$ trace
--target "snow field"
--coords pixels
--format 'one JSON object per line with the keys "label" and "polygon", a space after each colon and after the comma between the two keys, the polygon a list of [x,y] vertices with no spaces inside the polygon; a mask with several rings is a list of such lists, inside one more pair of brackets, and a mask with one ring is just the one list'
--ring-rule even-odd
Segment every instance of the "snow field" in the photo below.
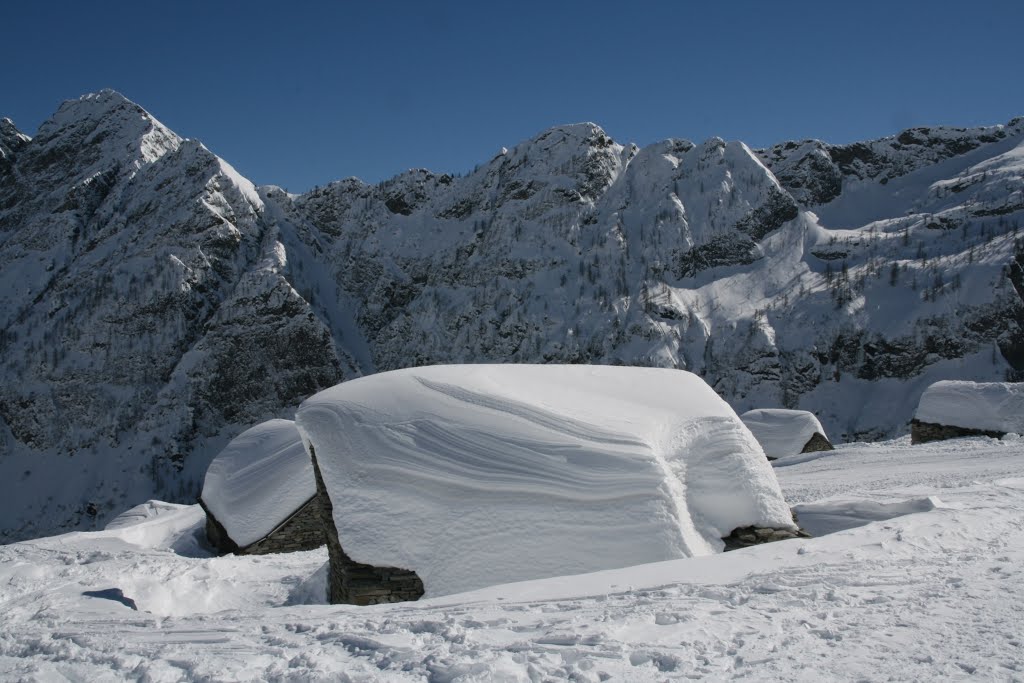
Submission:
{"label": "snow field", "polygon": [[[746,679],[751,680],[1021,680],[1024,666],[1024,442],[976,438],[910,447],[908,439],[876,444],[848,444],[812,460],[776,469],[787,496],[840,514],[865,501],[907,512],[818,538],[794,540],[722,554],[501,586],[412,603],[359,607],[303,604],[322,577],[326,551],[264,556],[211,558],[185,556],[168,548],[177,534],[202,532],[199,506],[143,505],[105,531],[70,534],[0,547],[0,678],[13,680],[168,681],[237,680],[465,681]],[[84,595],[118,587],[137,604],[137,612],[119,601]],[[133,542],[125,541],[127,530],[137,527]],[[929,496],[942,502],[928,510]]]}
{"label": "snow field", "polygon": [[793,528],[790,513],[764,454],[729,406],[695,375],[677,370],[587,366],[471,365],[428,367],[396,371],[350,381],[310,397],[297,411],[296,422],[304,440],[313,448],[333,505],[335,522],[344,551],[356,562],[415,570],[431,597],[502,583],[709,554],[722,550],[721,538],[741,526]]}

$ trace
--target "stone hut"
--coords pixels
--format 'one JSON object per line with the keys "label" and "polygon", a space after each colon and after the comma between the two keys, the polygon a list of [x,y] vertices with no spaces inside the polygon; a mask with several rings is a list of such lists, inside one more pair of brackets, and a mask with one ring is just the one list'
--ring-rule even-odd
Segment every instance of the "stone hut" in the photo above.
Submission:
{"label": "stone hut", "polygon": [[[764,452],[730,407],[698,376],[679,370],[601,366],[481,365],[412,367],[351,380],[308,398],[295,413],[321,497],[329,552],[328,589],[331,603],[370,604],[453,594],[501,584],[710,554],[737,546],[801,536]],[[736,530],[734,544],[722,538],[724,530]]]}
{"label": "stone hut", "polygon": [[312,464],[294,422],[287,420],[272,420],[251,428],[234,439],[213,461],[207,471],[199,502],[206,513],[206,535],[211,544],[223,553],[260,554],[316,549],[326,542],[320,501],[315,483]]}
{"label": "stone hut", "polygon": [[817,417],[808,411],[779,409],[755,409],[745,413],[739,417],[760,443],[769,461],[786,456],[812,452],[835,450],[826,435],[825,431]]}
{"label": "stone hut", "polygon": [[1009,433],[1024,433],[1024,383],[981,383],[966,381],[940,381],[929,386],[922,395],[915,415],[911,422],[911,440],[913,444],[971,436],[983,436],[999,438]]}

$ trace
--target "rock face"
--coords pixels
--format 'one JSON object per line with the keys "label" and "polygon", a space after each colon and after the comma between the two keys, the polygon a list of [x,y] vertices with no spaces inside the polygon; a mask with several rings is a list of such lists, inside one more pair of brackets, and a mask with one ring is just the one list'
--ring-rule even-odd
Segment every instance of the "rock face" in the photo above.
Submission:
{"label": "rock face", "polygon": [[516,362],[618,364],[681,368],[698,373],[740,412],[760,405],[814,410],[833,439],[878,438],[903,432],[922,388],[939,378],[997,381],[1024,379],[1024,118],[987,128],[918,128],[884,139],[839,146],[813,141],[786,143],[755,152],[739,142],[667,140],[643,147],[618,144],[594,124],[556,126],[459,177],[414,170],[374,186],[350,178],[295,196],[272,187],[256,188],[198,142],[184,140],[117,93],[106,91],[66,103],[31,139],[5,119],[0,122],[0,478],[0,541],[101,524],[126,506],[152,497],[192,501],[209,461],[232,436],[265,419],[290,416],[301,399],[340,381],[384,370],[441,362]]}

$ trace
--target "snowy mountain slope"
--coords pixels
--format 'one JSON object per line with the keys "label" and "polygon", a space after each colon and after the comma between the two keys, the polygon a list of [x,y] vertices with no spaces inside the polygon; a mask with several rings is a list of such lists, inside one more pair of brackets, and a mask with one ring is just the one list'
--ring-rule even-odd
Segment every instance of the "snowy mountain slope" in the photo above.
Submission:
{"label": "snowy mountain slope", "polygon": [[[763,161],[787,177],[784,161],[753,153],[741,143],[664,141],[638,151],[609,144],[595,126],[555,128],[460,178],[412,172],[374,188],[350,179],[288,201],[280,210],[322,249],[342,288],[355,296],[355,316],[379,370],[436,362],[516,361],[619,363],[682,367],[700,373],[739,410],[773,404],[812,410],[838,438],[902,433],[922,387],[939,377],[1014,378],[1024,369],[1024,298],[1018,257],[1021,121],[1006,126],[970,131],[914,132],[895,148],[886,140],[869,143],[874,166],[833,161],[839,180],[837,199],[812,211],[800,207]],[[596,199],[585,187],[607,187]]]}
{"label": "snowy mountain slope", "polygon": [[761,259],[757,240],[797,216],[797,206],[745,145],[712,140],[700,146],[673,140],[639,151],[614,145],[596,125],[558,127],[520,145],[461,179],[414,171],[374,188],[347,180],[304,195],[282,209],[292,223],[309,225],[303,232],[316,237],[342,287],[356,297],[356,321],[364,331],[378,370],[442,361],[597,362],[693,367],[679,356],[677,330],[647,315],[647,286],[664,277]]}
{"label": "snowy mountain slope", "polygon": [[[5,381],[0,389],[0,469],[11,490],[0,498],[0,516],[6,521],[2,536],[23,535],[104,518],[156,492],[190,500],[209,460],[231,433],[220,435],[226,425],[243,425],[287,412],[305,396],[344,377],[329,333],[283,276],[286,258],[254,187],[199,143],[178,138],[139,107],[109,90],[65,104],[18,153],[0,188],[0,310]],[[47,478],[47,473],[67,473],[78,486],[61,490],[62,484],[15,484],[25,477]]]}
{"label": "snowy mountain slope", "polygon": [[973,128],[939,127],[919,127],[906,130],[897,135],[876,140],[845,145],[832,145],[816,140],[780,143],[770,148],[758,151],[759,155],[796,199],[807,206],[826,204],[847,190],[852,181],[870,181],[884,186],[892,180],[922,168],[934,165],[947,159],[961,157],[979,149],[991,157],[989,145],[1010,139],[1019,134],[1024,124],[1024,116],[1012,120],[1005,126],[1000,125]]}
{"label": "snowy mountain slope", "polygon": [[0,121],[0,172],[14,161],[16,154],[31,138],[17,129],[13,121],[8,118],[2,118]]}
{"label": "snowy mountain slope", "polygon": [[323,604],[325,550],[263,556],[204,557],[194,539],[203,526],[199,506],[175,506],[154,501],[131,510],[106,529],[0,546],[0,678],[15,680],[339,680],[392,681],[457,680],[785,680],[1018,680],[1024,667],[1020,625],[1024,619],[1024,442],[977,438],[910,447],[907,438],[878,444],[845,444],[813,460],[776,469],[786,498],[800,503],[803,517],[841,531],[815,538],[787,541],[715,555],[500,586],[418,602],[364,607]]}
{"label": "snowy mountain slope", "polygon": [[[415,365],[445,362],[540,362],[620,364],[683,368],[700,374],[737,410],[779,406],[813,411],[835,441],[902,434],[924,386],[941,379],[1000,381],[1024,378],[1024,252],[1018,225],[1024,216],[1024,119],[982,129],[915,129],[891,138],[845,146],[806,141],[754,152],[740,142],[667,140],[641,148],[615,143],[594,123],[557,126],[498,155],[462,177],[412,170],[375,186],[349,178],[295,197],[273,187],[257,189],[199,143],[181,139],[138,106],[107,90],[65,104],[30,140],[6,120],[0,124],[0,454],[2,539],[94,525],[123,507],[156,496],[191,501],[210,457],[233,436],[264,419],[290,416],[301,399],[342,379]],[[24,484],[45,473],[47,484]]]}

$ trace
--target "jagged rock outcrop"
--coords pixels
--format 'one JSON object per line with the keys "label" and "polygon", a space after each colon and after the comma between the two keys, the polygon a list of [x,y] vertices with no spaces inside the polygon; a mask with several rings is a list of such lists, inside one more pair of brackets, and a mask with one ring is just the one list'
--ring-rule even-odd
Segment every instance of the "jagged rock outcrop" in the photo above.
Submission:
{"label": "jagged rock outcrop", "polygon": [[1016,117],[1005,126],[991,126],[975,128],[921,127],[908,129],[897,135],[878,140],[840,145],[830,145],[817,140],[781,143],[757,153],[770,168],[783,186],[799,201],[808,206],[824,204],[836,198],[843,190],[843,182],[852,180],[871,181],[884,185],[891,180],[945,160],[964,155],[986,145],[1003,141],[1019,132],[1024,120]]}
{"label": "jagged rock outcrop", "polygon": [[[923,386],[941,377],[999,380],[1024,378],[1024,161],[1024,118],[994,127],[915,129],[881,140],[839,146],[816,142],[785,143],[755,153],[740,142],[666,140],[642,148],[618,144],[594,123],[556,127],[505,151],[462,177],[413,170],[374,186],[349,178],[295,197],[273,187],[256,188],[198,142],[183,140],[121,95],[106,91],[67,103],[30,140],[6,120],[0,124],[0,429],[0,478],[17,489],[0,504],[4,539],[96,524],[142,496],[192,500],[208,459],[230,438],[260,420],[289,414],[303,397],[348,377],[418,364],[486,361],[626,364],[684,368],[699,373],[739,411],[765,406],[812,409],[836,440],[890,436],[903,431]],[[29,484],[40,470],[83,484],[56,489],[41,498]]]}

